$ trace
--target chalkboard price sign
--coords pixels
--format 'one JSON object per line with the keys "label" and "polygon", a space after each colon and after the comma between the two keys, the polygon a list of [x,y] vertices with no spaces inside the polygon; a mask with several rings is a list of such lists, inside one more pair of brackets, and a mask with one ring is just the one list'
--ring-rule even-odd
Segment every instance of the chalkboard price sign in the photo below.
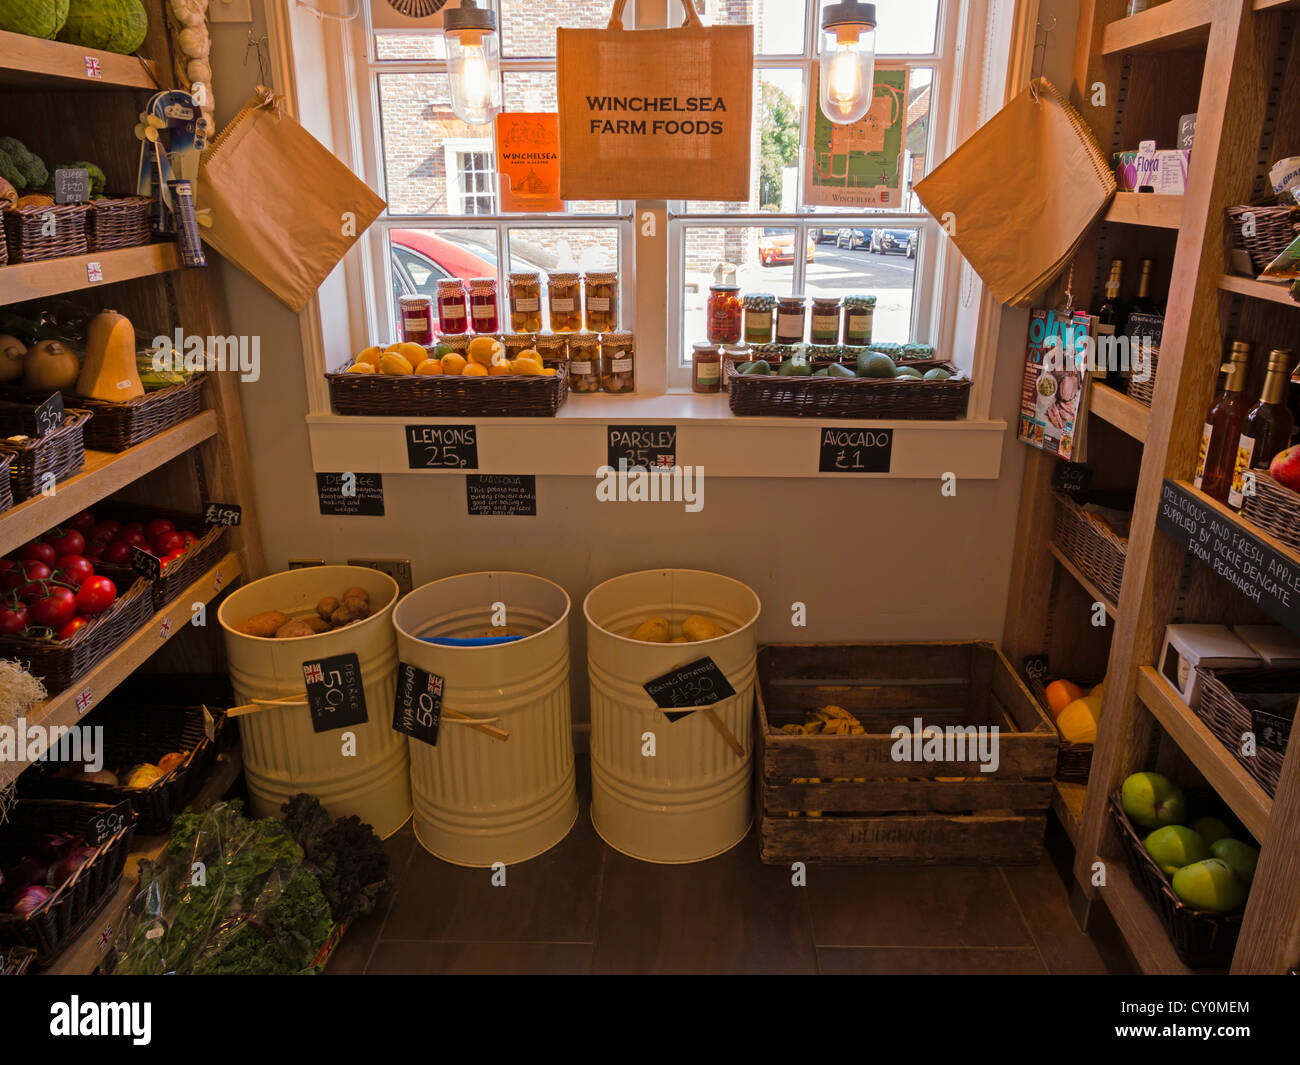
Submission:
{"label": "chalkboard price sign", "polygon": [[1059,461],[1054,467],[1051,477],[1051,485],[1068,495],[1075,496],[1085,493],[1091,485],[1093,470],[1085,465],[1063,461]]}
{"label": "chalkboard price sign", "polygon": [[1266,749],[1285,754],[1293,723],[1290,718],[1253,708],[1251,712],[1252,720],[1252,728],[1258,749]]}
{"label": "chalkboard price sign", "polygon": [[329,516],[385,516],[385,506],[382,474],[376,473],[316,473],[320,515]]}
{"label": "chalkboard price sign", "polygon": [[54,198],[57,205],[86,203],[90,198],[90,183],[89,172],[84,168],[59,168],[54,171]]}
{"label": "chalkboard price sign", "polygon": [[41,437],[63,425],[65,414],[64,398],[60,392],[56,392],[35,408],[32,416],[31,435]]}
{"label": "chalkboard price sign", "polygon": [[406,425],[405,430],[409,469],[447,469],[476,470],[479,466],[477,447],[477,428],[474,424],[462,425]]}
{"label": "chalkboard price sign", "polygon": [[1024,671],[1027,678],[1040,680],[1045,680],[1049,674],[1050,666],[1049,656],[1045,654],[1029,655],[1024,658]]}
{"label": "chalkboard price sign", "polygon": [[669,469],[677,465],[677,427],[673,425],[609,425],[607,429],[607,465],[616,470],[634,470]]}
{"label": "chalkboard price sign", "polygon": [[715,662],[706,656],[645,683],[643,687],[669,720],[675,722],[698,709],[734,696],[736,692]]}
{"label": "chalkboard price sign", "polygon": [[444,681],[442,677],[427,672],[407,663],[400,663],[397,675],[393,723],[394,730],[417,739],[432,746],[437,746]]}
{"label": "chalkboard price sign", "polygon": [[368,718],[361,671],[358,657],[354,652],[318,660],[303,662],[302,666],[307,697],[313,728],[317,733],[365,723]]}
{"label": "chalkboard price sign", "polygon": [[86,843],[91,846],[98,846],[111,838],[130,824],[133,818],[131,799],[127,799],[107,810],[93,815],[88,819],[85,828]]}
{"label": "chalkboard price sign", "polygon": [[130,557],[130,567],[133,571],[151,581],[156,581],[160,579],[162,568],[161,559],[149,552],[133,545]]}
{"label": "chalkboard price sign", "polygon": [[534,475],[486,475],[468,474],[466,478],[467,510],[469,516],[537,516],[537,500],[536,479]]}
{"label": "chalkboard price sign", "polygon": [[232,527],[241,525],[242,519],[242,506],[233,504],[208,502],[204,508],[204,522],[209,525],[214,525]]}
{"label": "chalkboard price sign", "polygon": [[892,456],[893,429],[873,429],[846,427],[823,427],[819,435],[819,473],[886,473],[890,471]]}

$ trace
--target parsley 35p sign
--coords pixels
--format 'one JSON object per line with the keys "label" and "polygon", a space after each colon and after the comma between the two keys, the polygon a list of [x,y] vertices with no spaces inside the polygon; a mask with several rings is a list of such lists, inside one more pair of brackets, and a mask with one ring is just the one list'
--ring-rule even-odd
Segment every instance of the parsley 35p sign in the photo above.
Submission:
{"label": "parsley 35p sign", "polygon": [[560,191],[563,199],[694,199],[743,201],[749,197],[753,48],[753,26],[703,26],[693,4],[685,4],[686,22],[681,28],[625,31],[622,21],[626,0],[617,0],[605,30],[558,28],[557,59],[560,130]]}

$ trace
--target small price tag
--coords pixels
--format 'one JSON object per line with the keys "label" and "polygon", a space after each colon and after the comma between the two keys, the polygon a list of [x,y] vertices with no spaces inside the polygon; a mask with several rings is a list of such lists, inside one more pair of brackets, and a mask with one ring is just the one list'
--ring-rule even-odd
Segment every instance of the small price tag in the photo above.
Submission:
{"label": "small price tag", "polygon": [[1056,488],[1071,496],[1081,495],[1087,491],[1091,485],[1094,470],[1087,466],[1065,461],[1059,461],[1052,471],[1051,480],[1052,487]]}
{"label": "small price tag", "polygon": [[1050,660],[1048,655],[1044,654],[1026,656],[1023,661],[1025,676],[1031,679],[1045,680],[1050,670]]}
{"label": "small price tag", "polygon": [[818,471],[824,473],[888,473],[891,467],[892,455],[893,429],[878,429],[827,427],[820,431],[819,442]]}
{"label": "small price tag", "polygon": [[302,667],[312,724],[315,732],[324,732],[365,723],[368,719],[359,660],[355,652],[313,661],[304,661]]}
{"label": "small price tag", "polygon": [[64,401],[61,393],[56,392],[34,409],[34,435],[40,437],[60,427],[63,423],[65,412]]}
{"label": "small price tag", "polygon": [[[706,656],[645,683],[643,687],[669,720],[675,722],[700,708],[733,696],[737,693],[715,662]],[[685,712],[672,712],[681,709]]]}
{"label": "small price tag", "polygon": [[134,545],[130,557],[130,567],[134,572],[151,581],[156,581],[160,579],[162,566],[160,558]]}
{"label": "small price tag", "polygon": [[400,663],[397,675],[393,723],[394,730],[417,739],[431,746],[436,746],[439,732],[444,681],[442,677],[427,672],[407,663]]}
{"label": "small price tag", "polygon": [[1252,728],[1258,748],[1271,750],[1280,753],[1285,753],[1293,722],[1290,718],[1253,708],[1251,712],[1252,720]]}
{"label": "small price tag", "polygon": [[208,502],[204,508],[203,520],[206,524],[232,527],[241,525],[242,520],[242,507],[236,504],[218,503]]}
{"label": "small price tag", "polygon": [[88,203],[90,197],[90,180],[88,171],[83,168],[61,168],[54,171],[54,197],[56,205]]}
{"label": "small price tag", "polygon": [[657,424],[643,425],[621,424],[607,426],[607,465],[616,470],[623,468],[630,470],[670,469],[677,465],[677,426],[672,424]]}
{"label": "small price tag", "polygon": [[99,283],[104,280],[104,276],[102,266],[99,261],[89,261],[86,265],[87,282],[92,284]]}
{"label": "small price tag", "polygon": [[130,823],[132,816],[132,801],[128,799],[107,810],[91,816],[86,823],[85,834],[87,845],[98,846],[115,835]]}
{"label": "small price tag", "polygon": [[75,700],[76,708],[79,715],[83,715],[90,709],[93,704],[93,695],[90,688],[86,687],[79,692]]}
{"label": "small price tag", "polygon": [[206,705],[202,705],[204,730],[206,738],[210,742],[214,742],[216,734],[216,726],[215,719],[210,710]]}

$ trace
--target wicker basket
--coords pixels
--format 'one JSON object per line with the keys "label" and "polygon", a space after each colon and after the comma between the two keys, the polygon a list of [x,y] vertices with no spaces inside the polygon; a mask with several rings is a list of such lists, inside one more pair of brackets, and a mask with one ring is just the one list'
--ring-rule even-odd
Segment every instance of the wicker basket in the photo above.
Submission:
{"label": "wicker basket", "polygon": [[[1233,248],[1247,251],[1256,274],[1260,273],[1295,239],[1300,229],[1300,207],[1245,205],[1227,208],[1228,226]],[[1244,236],[1245,218],[1248,214],[1253,216],[1253,236]]]}
{"label": "wicker basket", "polygon": [[102,661],[145,624],[153,613],[149,582],[138,577],[117,599],[110,608],[91,623],[80,628],[68,640],[43,640],[17,635],[0,637],[0,657],[15,659],[27,663],[29,672],[42,680],[51,695],[63,691]]}
{"label": "wicker basket", "polygon": [[[1056,730],[1060,738],[1055,779],[1071,783],[1087,784],[1094,750],[1094,743],[1075,743],[1068,741],[1061,734],[1058,726]],[[1050,708],[1044,684],[1040,679],[1031,677],[1026,679],[1025,683],[1055,727],[1055,720]],[[1096,681],[1083,686],[1085,691],[1096,685]]]}
{"label": "wicker basket", "polygon": [[1180,959],[1191,968],[1226,969],[1231,963],[1242,921],[1242,914],[1223,914],[1195,909],[1177,898],[1168,879],[1145,849],[1142,839],[1123,810],[1119,791],[1114,791],[1109,798],[1110,810],[1127,864],[1133,879],[1161,920]]}
{"label": "wicker basket", "polygon": [[1053,492],[1058,502],[1054,536],[1054,541],[1066,556],[1107,595],[1114,605],[1119,602],[1127,551],[1128,541],[1114,532],[1108,525],[1086,513],[1075,499],[1061,492]]}
{"label": "wicker basket", "polygon": [[[35,962],[38,967],[49,964],[93,919],[112,896],[120,880],[135,830],[135,817],[132,813],[128,825],[100,845],[94,855],[67,881],[31,914],[21,917],[6,913],[0,915],[0,944],[25,947],[37,951]],[[111,808],[101,804],[61,800],[23,800],[14,805],[6,824],[0,828],[0,850],[7,861],[27,853],[35,836],[44,832],[57,831],[73,833],[82,831],[90,818]]]}
{"label": "wicker basket", "polygon": [[106,804],[111,807],[129,799],[138,818],[137,830],[146,836],[169,832],[174,818],[197,793],[211,770],[218,751],[227,716],[218,710],[212,712],[215,727],[213,741],[207,738],[203,707],[151,705],[115,699],[115,705],[103,709],[96,719],[104,728],[103,758],[106,767],[127,767],[145,763],[156,764],[166,753],[184,752],[185,760],[147,788],[131,788],[57,775],[55,762],[38,763],[20,777],[20,790],[24,797],[56,798]]}
{"label": "wicker basket", "polygon": [[334,413],[347,416],[379,416],[436,417],[459,416],[490,417],[553,417],[568,397],[567,366],[558,366],[555,376],[503,376],[471,377],[440,375],[434,376],[339,373],[327,374]]}
{"label": "wicker basket", "polygon": [[[965,416],[972,381],[962,376],[943,381],[927,381],[870,378],[792,377],[740,374],[733,365],[727,370],[730,410],[736,416],[764,416],[914,420],[955,420]],[[941,366],[956,374],[958,369],[949,362]]]}
{"label": "wicker basket", "polygon": [[[85,428],[85,446],[99,450],[117,452],[128,449],[197,415],[202,408],[202,390],[206,375],[199,372],[183,383],[147,393],[141,397],[124,402],[115,402],[77,396],[73,397],[80,408],[90,411],[94,418]],[[40,403],[50,395],[48,391],[11,387],[0,388],[0,398],[31,404]]]}
{"label": "wicker basket", "polygon": [[1255,493],[1245,497],[1242,514],[1247,520],[1293,549],[1300,550],[1300,494],[1285,487],[1263,470],[1255,470]]}
{"label": "wicker basket", "polygon": [[[47,475],[52,475],[56,483],[76,474],[84,467],[85,457],[84,429],[91,416],[90,411],[69,408],[60,427],[40,437],[21,442],[0,439],[0,453],[12,454],[13,458],[9,473],[12,492],[16,499],[25,500],[41,493]],[[11,435],[15,430],[5,428],[4,417],[0,414],[0,435]]]}
{"label": "wicker basket", "polygon": [[[180,529],[190,529],[199,534],[198,540],[180,557],[166,567],[157,580],[150,582],[152,608],[156,612],[172,602],[203,573],[214,566],[226,553],[228,527],[219,525],[206,526],[201,515],[172,510],[149,508],[132,505],[117,505],[111,499],[94,507],[97,519],[114,519],[124,523],[136,521],[144,523],[157,518],[168,518]],[[138,576],[129,566],[98,561],[94,563],[96,573],[108,576],[121,586]]]}
{"label": "wicker basket", "polygon": [[1150,359],[1150,373],[1144,381],[1139,381],[1131,377],[1128,380],[1128,395],[1150,408],[1153,402],[1159,358],[1159,348],[1153,348]]}
{"label": "wicker basket", "polygon": [[[0,950],[0,975],[7,976],[17,976],[24,975],[32,963],[37,957],[37,951],[29,947],[11,946]],[[0,252],[4,244],[0,241]]]}
{"label": "wicker basket", "polygon": [[124,196],[120,197],[105,197],[91,202],[87,228],[88,249],[92,251],[100,251],[137,246],[148,242],[151,236],[150,215],[153,198],[141,196]]}
{"label": "wicker basket", "polygon": [[1241,754],[1243,733],[1254,733],[1253,713],[1239,700],[1239,695],[1300,692],[1300,671],[1283,669],[1252,669],[1215,671],[1196,667],[1201,680],[1201,696],[1195,711],[1225,747],[1271,798],[1276,793],[1284,759],[1283,753],[1257,743],[1255,756],[1247,757]]}
{"label": "wicker basket", "polygon": [[[35,205],[4,211],[4,222],[9,261],[14,264],[82,254],[88,251],[87,230],[88,204]],[[48,216],[52,213],[54,217],[53,235],[47,235]]]}
{"label": "wicker basket", "polygon": [[12,452],[0,452],[0,514],[12,507],[14,500],[10,482],[9,468],[13,462],[15,457]]}

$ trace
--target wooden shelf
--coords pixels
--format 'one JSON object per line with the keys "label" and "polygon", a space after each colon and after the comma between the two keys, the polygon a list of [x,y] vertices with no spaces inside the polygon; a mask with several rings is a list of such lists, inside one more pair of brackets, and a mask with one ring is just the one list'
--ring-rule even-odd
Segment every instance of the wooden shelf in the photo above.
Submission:
{"label": "wooden shelf", "polygon": [[1154,668],[1146,666],[1139,669],[1137,696],[1159,721],[1170,736],[1193,762],[1209,784],[1228,805],[1261,845],[1265,839],[1273,801],[1183,700],[1170,683]]}
{"label": "wooden shelf", "polygon": [[1150,422],[1150,408],[1131,397],[1099,382],[1094,382],[1091,387],[1090,412],[1118,428],[1134,439],[1145,442]]}
{"label": "wooden shelf", "polygon": [[[98,666],[37,708],[29,720],[29,725],[39,725],[48,728],[54,725],[73,726],[159,648],[190,622],[193,602],[207,603],[240,576],[241,568],[237,554],[228,553],[211,569],[207,571],[170,604],[153,615],[151,619]],[[0,786],[5,785],[21,773],[29,763],[14,761],[0,764]],[[78,711],[77,700],[87,690],[91,700],[84,711]]]}
{"label": "wooden shelf", "polygon": [[1300,9],[1300,0],[1254,0],[1252,8],[1256,11],[1268,11],[1288,9]]}
{"label": "wooden shelf", "polygon": [[1112,835],[1109,856],[1105,862],[1106,882],[1101,889],[1101,894],[1130,951],[1142,972],[1147,975],[1164,974],[1189,975],[1197,971],[1189,968],[1178,956],[1161,921],[1135,883]]}
{"label": "wooden shelf", "polygon": [[1080,827],[1082,823],[1086,790],[1086,785],[1054,780],[1051,807],[1064,828],[1071,843],[1077,847]]}
{"label": "wooden shelf", "polygon": [[1219,287],[1222,291],[1279,304],[1295,309],[1300,309],[1300,302],[1291,299],[1289,295],[1290,283],[1267,282],[1231,275],[1225,275],[1220,279]]}
{"label": "wooden shelf", "polygon": [[1115,195],[1104,217],[1109,222],[1175,229],[1180,228],[1183,209],[1183,195],[1161,195],[1149,193],[1120,192]]}
{"label": "wooden shelf", "polygon": [[181,264],[176,244],[164,242],[52,259],[29,263],[14,263],[0,268],[0,305],[22,302],[177,270]]}
{"label": "wooden shelf", "polygon": [[1094,602],[1100,602],[1108,616],[1113,620],[1118,617],[1118,605],[1110,600],[1091,579],[1087,577],[1069,557],[1053,542],[1049,544],[1049,549],[1056,560],[1092,598]]}
{"label": "wooden shelf", "polygon": [[208,410],[123,452],[87,451],[83,471],[58,485],[54,495],[34,497],[0,514],[0,554],[5,554],[169,461],[203,441],[215,436],[218,430],[217,414]]}
{"label": "wooden shelf", "polygon": [[[91,975],[100,963],[112,938],[116,934],[122,914],[137,889],[138,869],[142,860],[157,861],[170,838],[170,834],[155,836],[135,837],[125,863],[121,879],[115,893],[92,923],[39,975]],[[188,808],[194,810],[203,810],[220,800],[233,786],[243,770],[241,751],[237,748],[230,752],[219,755],[213,769]]]}
{"label": "wooden shelf", "polygon": [[1105,55],[1125,53],[1149,53],[1190,49],[1204,46],[1208,40],[1210,23],[1216,12],[1216,0],[1170,0],[1143,12],[1111,23],[1105,27],[1101,51]]}
{"label": "wooden shelf", "polygon": [[0,30],[0,85],[50,89],[75,88],[160,89],[155,63],[130,55],[125,55],[58,42]]}

